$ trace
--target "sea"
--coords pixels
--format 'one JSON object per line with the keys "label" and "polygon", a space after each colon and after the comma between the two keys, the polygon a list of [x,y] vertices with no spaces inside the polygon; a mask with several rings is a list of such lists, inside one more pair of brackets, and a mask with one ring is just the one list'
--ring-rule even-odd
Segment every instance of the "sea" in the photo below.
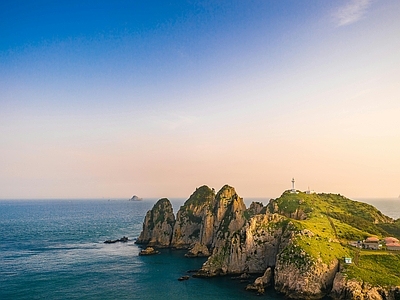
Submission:
{"label": "sea", "polygon": [[[142,201],[129,201],[125,199],[97,199],[45,200],[0,200],[0,299],[146,299],[261,299],[285,299],[270,287],[262,297],[245,290],[246,282],[228,276],[208,279],[191,277],[185,281],[178,281],[179,277],[192,274],[188,271],[199,269],[204,262],[205,258],[184,258],[185,251],[164,249],[159,255],[149,256],[139,256],[140,248],[135,242],[141,231],[145,214],[153,206],[157,199],[146,199]],[[400,218],[399,199],[375,201],[375,206],[386,214],[394,218]],[[126,235],[130,240],[126,243],[105,244],[104,241],[118,239]],[[185,199],[171,199],[175,214]]]}

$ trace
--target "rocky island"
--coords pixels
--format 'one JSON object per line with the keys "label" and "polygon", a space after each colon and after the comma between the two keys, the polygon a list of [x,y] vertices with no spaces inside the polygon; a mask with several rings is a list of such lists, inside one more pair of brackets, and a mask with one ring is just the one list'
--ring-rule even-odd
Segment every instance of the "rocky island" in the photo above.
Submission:
{"label": "rocky island", "polygon": [[351,200],[336,194],[320,194],[286,191],[278,199],[272,199],[265,207],[262,203],[253,202],[248,209],[233,187],[226,185],[217,192],[206,186],[199,187],[180,208],[175,217],[170,201],[166,198],[160,199],[146,215],[143,225],[143,229],[136,243],[156,248],[164,248],[187,249],[187,257],[205,256],[209,258],[193,276],[198,277],[208,277],[228,275],[243,276],[250,274],[261,274],[253,283],[248,285],[248,289],[262,294],[266,286],[272,286],[286,297],[296,299],[320,299],[327,296],[333,299],[400,299],[400,251],[366,250],[351,246],[351,241],[361,241],[372,235],[381,238],[388,236],[400,238],[400,219],[396,221],[384,215],[371,205]]}
{"label": "rocky island", "polygon": [[144,199],[139,197],[136,195],[135,195],[133,196],[128,200],[131,201],[141,201]]}

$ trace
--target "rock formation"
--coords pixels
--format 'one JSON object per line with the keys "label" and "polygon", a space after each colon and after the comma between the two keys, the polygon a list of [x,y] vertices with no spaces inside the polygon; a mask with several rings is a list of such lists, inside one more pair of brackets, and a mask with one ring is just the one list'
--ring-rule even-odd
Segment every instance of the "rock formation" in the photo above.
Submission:
{"label": "rock formation", "polygon": [[173,228],[175,224],[175,217],[173,213],[173,209],[169,199],[163,198],[156,203],[151,210],[147,212],[143,225],[143,229],[139,237],[136,242],[138,244],[145,244],[159,248],[170,247],[173,232]]}
{"label": "rock formation", "polygon": [[298,299],[320,299],[327,295],[332,288],[334,277],[338,270],[338,261],[332,261],[329,265],[324,263],[320,260],[314,261],[309,257],[307,253],[300,249],[296,249],[294,245],[289,245],[278,257],[275,269],[275,274],[274,278],[276,290],[284,294],[289,298]]}
{"label": "rock formation", "polygon": [[385,288],[378,286],[373,286],[370,284],[353,279],[347,279],[342,273],[338,272],[335,276],[332,289],[330,295],[334,299],[338,299],[342,300],[351,299],[356,299],[365,300],[369,299],[380,300],[396,300],[400,299],[400,287]]}
{"label": "rock formation", "polygon": [[208,232],[203,228],[206,222],[205,221],[206,216],[210,214],[209,212],[213,204],[215,198],[215,194],[213,190],[206,186],[202,186],[195,191],[178,211],[176,221],[173,232],[171,247],[178,248],[188,248],[194,244],[197,243],[208,246],[210,245],[210,240],[209,236],[212,236],[212,232]]}
{"label": "rock formation", "polygon": [[[395,270],[391,280],[396,283],[398,277],[399,286],[382,287],[344,276],[347,272],[339,268],[339,260],[354,254],[354,250],[345,245],[347,240],[354,239],[362,239],[369,233],[378,234],[390,229],[394,233],[398,230],[394,222],[369,205],[347,199],[340,195],[327,194],[283,193],[281,197],[273,200],[265,207],[260,203],[253,202],[248,209],[233,187],[225,185],[217,194],[207,186],[199,187],[180,208],[175,221],[171,204],[167,199],[160,199],[146,215],[138,243],[156,247],[166,247],[188,249],[186,257],[209,256],[207,260],[194,276],[207,277],[230,274],[264,274],[247,287],[261,294],[268,285],[273,285],[276,291],[283,293],[287,298],[304,299],[320,299],[328,295],[335,299],[400,299],[400,279]],[[397,263],[395,255],[392,262]]]}
{"label": "rock formation", "polygon": [[252,290],[257,291],[258,294],[264,294],[265,290],[265,288],[271,285],[272,283],[273,276],[272,275],[272,270],[271,268],[267,268],[263,275],[263,276],[256,278],[256,279],[253,284],[251,284],[247,285],[246,290]]}
{"label": "rock formation", "polygon": [[244,272],[253,273],[262,273],[269,267],[274,267],[276,262],[276,257],[282,244],[281,240],[283,233],[287,227],[287,222],[285,217],[273,214],[255,216],[248,221],[245,226],[229,234],[225,234],[216,244],[211,257],[204,264],[198,275],[207,277],[229,273],[235,274]]}
{"label": "rock formation", "polygon": [[185,255],[187,257],[206,257],[210,256],[210,253],[206,245],[196,242],[189,250]]}
{"label": "rock formation", "polygon": [[159,251],[156,250],[152,247],[146,247],[146,249],[142,250],[139,252],[139,256],[147,256],[152,255],[159,254]]}

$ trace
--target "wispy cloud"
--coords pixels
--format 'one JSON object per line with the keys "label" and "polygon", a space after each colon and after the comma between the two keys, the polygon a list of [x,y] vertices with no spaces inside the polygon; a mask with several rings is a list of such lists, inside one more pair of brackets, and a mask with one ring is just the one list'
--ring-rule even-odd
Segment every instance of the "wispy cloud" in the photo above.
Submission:
{"label": "wispy cloud", "polygon": [[362,18],[365,14],[371,3],[371,0],[349,0],[351,1],[347,4],[339,8],[333,15],[334,19],[337,24],[337,26],[345,26],[356,22]]}

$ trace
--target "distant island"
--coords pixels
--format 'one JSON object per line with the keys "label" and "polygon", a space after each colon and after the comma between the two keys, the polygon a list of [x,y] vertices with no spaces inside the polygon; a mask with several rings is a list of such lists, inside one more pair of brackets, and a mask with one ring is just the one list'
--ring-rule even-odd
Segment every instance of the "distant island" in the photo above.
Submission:
{"label": "distant island", "polygon": [[131,201],[141,201],[144,199],[139,197],[135,195],[133,196],[128,200]]}
{"label": "distant island", "polygon": [[234,278],[248,278],[249,274],[257,277],[245,288],[263,294],[269,285],[290,299],[320,299],[327,297],[334,299],[360,299],[393,300],[400,299],[400,243],[400,219],[396,220],[384,215],[374,207],[368,204],[351,200],[339,194],[316,193],[302,192],[293,188],[284,192],[279,198],[270,200],[267,206],[259,202],[253,202],[248,209],[233,187],[226,185],[217,193],[207,186],[199,187],[180,208],[175,217],[171,202],[166,198],[160,199],[146,215],[143,225],[143,230],[135,243],[155,248],[187,249],[186,257],[208,257],[206,262],[192,277],[208,277],[230,275]]}

